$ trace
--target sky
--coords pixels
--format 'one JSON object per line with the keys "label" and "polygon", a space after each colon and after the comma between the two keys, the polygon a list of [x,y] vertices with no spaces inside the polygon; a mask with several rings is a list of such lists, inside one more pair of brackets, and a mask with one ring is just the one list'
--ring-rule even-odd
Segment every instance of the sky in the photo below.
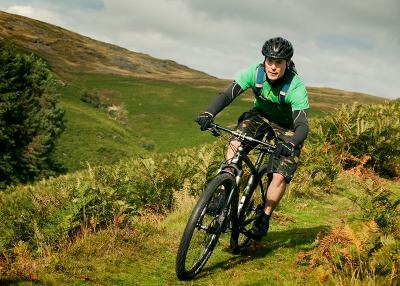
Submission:
{"label": "sky", "polygon": [[396,84],[400,75],[400,0],[394,0],[245,0],[62,0],[0,0],[0,10],[25,16],[47,22],[98,40],[118,45],[132,51],[145,53],[160,59],[169,59],[220,78],[234,79],[237,74],[251,64],[263,61],[261,47],[268,38],[279,36],[288,39],[294,46],[294,61],[301,78],[307,86],[329,87],[361,92],[389,98],[400,98],[400,92]]}

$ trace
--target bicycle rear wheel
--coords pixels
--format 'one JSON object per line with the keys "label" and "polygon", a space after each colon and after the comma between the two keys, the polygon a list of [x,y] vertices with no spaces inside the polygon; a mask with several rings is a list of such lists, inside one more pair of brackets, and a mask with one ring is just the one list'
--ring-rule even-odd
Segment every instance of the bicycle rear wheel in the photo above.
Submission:
{"label": "bicycle rear wheel", "polygon": [[227,199],[230,191],[234,188],[235,184],[234,178],[228,174],[220,174],[213,179],[207,186],[201,195],[189,219],[182,236],[176,259],[176,275],[181,280],[187,280],[193,278],[204,266],[218,241],[220,235],[227,227],[229,222],[226,209],[228,208]]}
{"label": "bicycle rear wheel", "polygon": [[[264,203],[264,199],[263,197],[266,191],[269,181],[268,176],[266,176],[267,170],[267,166],[263,164],[258,173],[258,178],[262,178],[257,182],[253,182],[251,185],[251,189],[245,190],[249,180],[252,178],[249,170],[242,178],[242,181],[239,187],[239,207],[237,216],[235,220],[231,235],[230,246],[233,253],[238,254],[246,251],[252,240],[247,234],[251,228],[256,217],[263,211]],[[254,176],[252,180],[255,180]],[[262,193],[261,185],[263,189]]]}

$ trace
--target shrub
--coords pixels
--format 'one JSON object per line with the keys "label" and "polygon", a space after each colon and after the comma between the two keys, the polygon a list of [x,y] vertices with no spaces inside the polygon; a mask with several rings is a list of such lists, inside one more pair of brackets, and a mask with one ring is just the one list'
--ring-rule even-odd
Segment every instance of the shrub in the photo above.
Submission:
{"label": "shrub", "polygon": [[0,216],[2,220],[0,227],[0,254],[7,256],[13,255],[13,247],[21,241],[25,243],[33,255],[41,255],[51,249],[56,248],[59,243],[67,239],[72,239],[76,233],[90,233],[114,223],[121,225],[129,224],[135,216],[139,215],[144,212],[166,213],[174,207],[175,193],[180,191],[185,185],[185,191],[192,194],[198,194],[214,168],[213,148],[205,147],[198,150],[183,150],[178,153],[159,155],[143,159],[131,159],[109,166],[88,167],[85,171],[79,172],[41,181],[33,185],[10,187],[0,195]]}
{"label": "shrub", "polygon": [[384,188],[384,184],[371,178],[359,177],[345,173],[339,176],[337,182],[342,194],[348,197],[359,206],[360,212],[353,214],[349,220],[334,227],[329,233],[319,235],[318,246],[307,254],[300,254],[301,259],[307,258],[310,266],[318,270],[317,275],[321,283],[330,280],[335,284],[346,285],[397,285],[400,276],[400,194],[396,191]]}
{"label": "shrub", "polygon": [[355,104],[348,106],[344,105],[334,113],[319,120],[309,136],[310,140],[324,145],[332,151],[345,169],[352,168],[358,165],[364,165],[371,168],[381,175],[388,177],[400,176],[400,145],[398,141],[400,137],[400,100],[394,100],[378,105],[368,105],[370,106]]}
{"label": "shrub", "polygon": [[92,106],[106,113],[113,119],[118,121],[122,123],[126,122],[128,118],[128,112],[125,107],[123,103],[118,102],[116,98],[119,94],[112,90],[94,90],[90,91],[86,90],[83,90],[80,95],[80,100],[91,105]]}
{"label": "shrub", "polygon": [[379,228],[374,222],[351,224],[344,224],[337,226],[324,236],[319,238],[319,243],[317,248],[307,254],[301,253],[299,257],[302,260],[307,257],[308,262],[312,268],[317,269],[317,275],[321,283],[330,280],[336,285],[397,285],[396,283],[400,277],[399,271],[400,261],[400,240],[392,235],[383,235]]}
{"label": "shrub", "polygon": [[333,192],[335,179],[342,169],[341,164],[336,160],[335,155],[330,150],[330,149],[323,145],[313,144],[306,142],[306,144],[302,151],[296,173],[292,181],[289,186],[290,190],[295,190],[294,194],[300,196],[306,196],[311,197]]}

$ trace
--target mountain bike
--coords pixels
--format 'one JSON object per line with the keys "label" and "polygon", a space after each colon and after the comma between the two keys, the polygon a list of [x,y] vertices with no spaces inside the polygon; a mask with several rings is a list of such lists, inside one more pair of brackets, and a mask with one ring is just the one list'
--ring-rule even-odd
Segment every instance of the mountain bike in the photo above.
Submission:
{"label": "mountain bike", "polygon": [[[241,143],[234,157],[229,164],[222,162],[215,177],[206,185],[190,216],[182,236],[176,258],[176,275],[181,280],[189,280],[199,273],[211,255],[218,241],[221,234],[230,231],[230,248],[235,255],[246,251],[253,238],[250,231],[252,224],[261,213],[265,204],[265,193],[269,183],[269,176],[264,176],[267,172],[267,166],[264,162],[265,156],[274,152],[276,146],[270,142],[277,139],[275,133],[271,132],[261,140],[248,136],[240,132],[212,123],[210,130],[214,136],[221,136],[224,131],[239,139]],[[245,147],[251,144],[257,146],[253,148],[253,157],[256,156],[255,161],[246,151]]]}

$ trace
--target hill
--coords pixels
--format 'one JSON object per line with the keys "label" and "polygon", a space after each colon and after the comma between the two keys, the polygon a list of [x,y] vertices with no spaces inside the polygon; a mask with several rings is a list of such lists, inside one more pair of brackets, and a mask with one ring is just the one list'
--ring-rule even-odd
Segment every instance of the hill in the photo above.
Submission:
{"label": "hill", "polygon": [[[21,50],[34,53],[46,60],[58,78],[60,84],[57,91],[60,95],[61,106],[66,110],[67,125],[64,133],[58,142],[55,157],[71,171],[82,168],[87,162],[91,164],[101,164],[112,163],[127,157],[142,155],[148,152],[167,152],[197,145],[210,140],[209,136],[197,131],[194,119],[209,103],[219,90],[223,89],[231,80],[219,79],[169,60],[160,60],[145,54],[135,52],[113,45],[95,40],[47,23],[0,11],[0,38],[14,41]],[[336,89],[309,87],[311,107],[311,116],[317,116],[333,110],[341,104],[348,104],[356,101],[368,104],[381,102],[385,99],[360,93],[349,92]],[[220,122],[233,124],[242,111],[251,106],[252,98],[250,92],[238,99],[225,111],[217,117]],[[114,110],[121,111],[123,118],[116,118]],[[99,101],[103,107],[99,109]]]}
{"label": "hill", "polygon": [[142,53],[136,53],[120,47],[95,40],[47,23],[21,16],[11,14],[0,11],[0,37],[11,39],[27,51],[35,53],[47,60],[54,71],[58,74],[64,75],[77,72],[89,73],[112,74],[144,78],[159,79],[163,80],[168,79],[175,81],[184,80],[215,80],[217,79],[202,72],[194,70],[170,60],[161,60]]}

